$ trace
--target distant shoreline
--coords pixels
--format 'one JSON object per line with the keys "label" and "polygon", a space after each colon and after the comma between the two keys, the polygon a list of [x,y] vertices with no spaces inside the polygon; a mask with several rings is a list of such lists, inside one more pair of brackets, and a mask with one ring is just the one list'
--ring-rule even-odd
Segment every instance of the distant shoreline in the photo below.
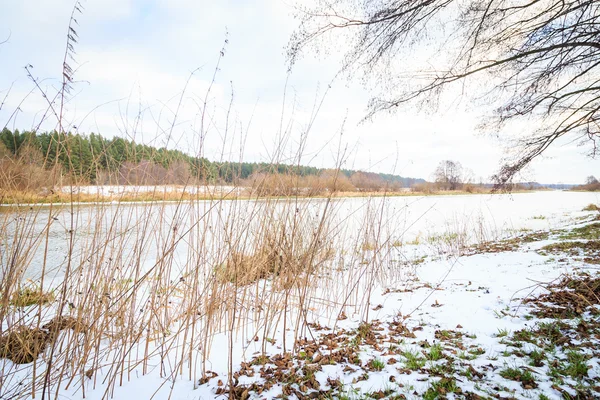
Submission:
{"label": "distant shoreline", "polygon": [[[286,196],[280,195],[260,195],[251,192],[250,188],[226,186],[191,186],[164,185],[160,186],[85,186],[63,187],[61,191],[44,194],[18,191],[0,192],[0,206],[15,206],[85,204],[114,204],[121,203],[138,204],[149,203],[174,203],[184,201],[256,200],[273,199],[295,199],[345,198],[390,197],[418,197],[475,195],[493,194],[491,189],[472,191],[457,190],[453,191],[449,190],[422,192],[409,190],[397,191],[355,191],[349,192],[343,191],[326,194],[313,195],[295,194]],[[515,190],[510,193],[531,193],[545,190],[543,188],[533,190]]]}

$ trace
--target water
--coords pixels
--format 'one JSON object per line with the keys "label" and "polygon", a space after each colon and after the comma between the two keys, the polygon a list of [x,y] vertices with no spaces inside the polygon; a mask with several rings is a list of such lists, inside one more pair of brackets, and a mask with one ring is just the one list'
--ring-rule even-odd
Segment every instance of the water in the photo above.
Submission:
{"label": "water", "polygon": [[521,231],[553,228],[562,225],[578,214],[587,204],[600,202],[599,194],[583,192],[544,191],[507,195],[408,196],[404,197],[335,199],[329,203],[324,199],[302,199],[292,202],[240,201],[137,204],[118,204],[59,206],[37,206],[21,208],[3,208],[0,216],[2,237],[0,258],[3,271],[14,259],[23,270],[25,279],[38,280],[45,269],[48,286],[63,280],[65,268],[90,268],[101,265],[129,269],[132,263],[140,263],[144,270],[166,260],[172,263],[174,277],[185,270],[188,263],[203,263],[215,265],[222,261],[219,254],[228,241],[242,242],[256,233],[256,228],[269,218],[269,223],[289,213],[296,213],[304,221],[317,227],[326,206],[339,245],[351,246],[374,232],[365,228],[369,224],[380,227],[383,237],[404,242],[423,240],[438,235],[461,232],[469,242],[497,239]]}

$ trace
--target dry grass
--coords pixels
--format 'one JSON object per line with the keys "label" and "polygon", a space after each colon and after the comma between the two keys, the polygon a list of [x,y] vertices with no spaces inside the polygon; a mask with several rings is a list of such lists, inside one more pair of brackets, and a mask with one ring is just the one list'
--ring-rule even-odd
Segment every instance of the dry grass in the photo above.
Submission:
{"label": "dry grass", "polygon": [[600,313],[594,306],[600,304],[600,278],[596,276],[583,275],[581,276],[564,276],[556,283],[549,284],[544,287],[548,292],[533,298],[526,299],[525,303],[533,303],[539,308],[534,313],[542,318],[554,318],[558,319],[578,317],[584,313],[590,311],[594,316]]}
{"label": "dry grass", "polygon": [[10,303],[12,306],[19,307],[25,307],[33,305],[44,305],[53,302],[55,298],[53,292],[44,292],[43,289],[38,286],[33,284],[28,285],[23,287],[17,291],[13,293]]}
{"label": "dry grass", "polygon": [[173,202],[199,200],[210,200],[242,198],[250,199],[250,196],[240,196],[233,192],[193,193],[182,191],[167,191],[158,186],[156,191],[137,191],[133,186],[131,191],[106,195],[89,193],[73,193],[73,194],[57,191],[40,191],[34,192],[30,191],[6,190],[0,190],[0,204],[14,205],[31,204],[59,204],[82,203],[101,203],[124,202]]}
{"label": "dry grass", "polygon": [[59,316],[54,318],[49,322],[41,327],[36,326],[32,327],[21,325],[14,326],[0,336],[0,358],[5,358],[10,360],[17,364],[28,364],[34,362],[45,350],[58,336],[61,331],[70,329],[78,333],[84,333],[89,330],[84,324],[72,317]]}
{"label": "dry grass", "polygon": [[[71,203],[9,209],[0,214],[0,232],[3,244],[0,296],[0,319],[3,329],[1,357],[30,365],[30,376],[17,385],[18,368],[3,364],[5,376],[10,377],[0,390],[0,395],[20,396],[31,395],[46,387],[54,391],[74,380],[83,381],[82,392],[96,381],[105,381],[102,387],[108,394],[135,372],[141,374],[150,373],[158,357],[173,357],[177,362],[161,371],[164,377],[182,373],[194,382],[205,375],[213,353],[213,340],[226,335],[230,347],[217,355],[233,359],[245,342],[242,338],[258,338],[258,346],[264,350],[275,336],[286,351],[295,351],[295,339],[306,335],[308,323],[328,315],[334,322],[342,311],[355,313],[368,321],[370,289],[378,282],[393,282],[401,271],[384,268],[391,247],[385,245],[396,233],[385,226],[396,227],[383,199],[365,199],[360,219],[351,221],[335,207],[338,203],[332,198],[302,199],[289,197],[248,200],[215,198],[207,201],[182,200],[174,202],[150,201],[132,206],[122,202],[82,205]],[[366,240],[376,249],[368,254],[353,252]],[[37,368],[43,352],[45,360],[53,360],[51,372]],[[292,332],[286,340],[276,332]],[[100,365],[112,365],[100,374]],[[29,306],[25,315],[22,306]]]}
{"label": "dry grass", "polygon": [[318,176],[301,176],[293,174],[273,173],[268,172],[264,173],[255,173],[242,183],[246,190],[246,194],[250,197],[276,197],[299,196],[307,197],[322,196],[326,196],[332,193],[341,192],[354,192],[356,189],[349,179],[339,171],[333,170],[326,170]]}
{"label": "dry grass", "polygon": [[[0,214],[0,359],[2,371],[0,398],[36,397],[45,392],[52,398],[62,397],[64,388],[75,390],[84,397],[91,388],[102,392],[102,398],[115,397],[115,389],[134,377],[154,374],[165,383],[184,377],[197,387],[199,380],[210,375],[213,357],[228,359],[228,385],[233,387],[234,362],[252,346],[262,355],[275,338],[284,352],[298,353],[298,340],[310,334],[309,323],[327,318],[333,323],[345,312],[368,323],[372,288],[379,283],[393,284],[402,278],[401,268],[387,268],[391,258],[391,237],[398,237],[396,216],[384,199],[366,198],[352,213],[340,208],[336,197],[354,188],[340,173],[345,160],[341,148],[334,169],[313,183],[289,175],[271,176],[245,193],[243,187],[197,194],[163,191],[129,193],[106,196],[41,189],[68,186],[70,160],[42,171],[34,159],[28,178],[12,164],[0,174],[0,202],[8,204],[43,203],[43,206],[7,207]],[[301,165],[307,131],[301,131],[297,149],[290,151],[280,143],[267,163]],[[214,108],[218,114],[222,107],[204,104],[197,120],[230,126],[229,114],[207,115]],[[157,131],[168,133],[170,139],[176,116],[170,116],[168,126],[158,120]],[[228,154],[240,138],[231,134],[223,144],[222,154]],[[203,122],[193,128],[199,143],[207,134]],[[356,252],[362,242],[372,243],[374,251]],[[65,133],[63,115],[56,115],[60,133]],[[212,98],[210,92],[194,98]],[[193,182],[206,182],[200,175]],[[55,98],[55,94],[44,94],[44,98]],[[29,291],[25,282],[33,282]],[[182,102],[192,97],[182,95]]]}
{"label": "dry grass", "polygon": [[83,193],[69,193],[44,190],[36,191],[6,190],[0,190],[0,204],[12,205],[45,204],[95,203],[130,202],[169,202],[211,200],[230,200],[234,199],[247,200],[260,198],[265,199],[271,198],[283,199],[287,197],[302,198],[367,198],[390,197],[437,196],[448,196],[482,194],[490,194],[490,191],[467,192],[463,191],[432,191],[428,192],[408,191],[338,191],[330,192],[325,189],[316,190],[302,188],[281,190],[260,190],[250,187],[241,186],[234,191],[218,191],[203,193],[194,193],[179,191],[167,191],[158,186],[156,191],[136,191],[136,187],[131,187],[130,191],[107,195]]}
{"label": "dry grass", "polygon": [[595,204],[591,203],[582,209],[584,210],[582,211],[600,211],[600,207],[599,207]]}
{"label": "dry grass", "polygon": [[232,251],[225,263],[217,268],[216,275],[218,280],[244,286],[255,282],[260,279],[270,278],[275,280],[281,288],[289,289],[293,283],[299,281],[303,275],[317,270],[333,259],[335,252],[332,245],[323,231],[322,240],[309,240],[305,233],[306,226],[297,226],[303,222],[296,221],[297,225],[293,227],[288,224],[271,224],[261,227],[260,235],[251,245],[251,254],[245,254],[240,251]]}
{"label": "dry grass", "polygon": [[25,364],[32,363],[46,348],[50,340],[50,337],[48,332],[38,328],[32,328],[24,326],[18,326],[11,329],[0,336],[0,358],[6,358],[17,364]]}

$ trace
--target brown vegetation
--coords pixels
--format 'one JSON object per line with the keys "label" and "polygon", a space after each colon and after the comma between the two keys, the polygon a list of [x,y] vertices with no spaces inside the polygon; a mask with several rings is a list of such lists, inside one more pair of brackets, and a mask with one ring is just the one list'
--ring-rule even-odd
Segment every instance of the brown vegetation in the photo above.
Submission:
{"label": "brown vegetation", "polygon": [[43,305],[51,302],[54,300],[54,296],[52,292],[44,292],[43,289],[36,285],[29,284],[23,287],[16,292],[14,292],[11,301],[11,305],[18,307],[25,307],[33,305]]}
{"label": "brown vegetation", "polygon": [[242,182],[242,186],[246,187],[250,196],[256,196],[260,197],[271,196],[321,196],[329,193],[333,193],[343,191],[354,191],[355,187],[350,182],[346,176],[339,172],[328,170],[322,173],[318,176],[311,175],[307,176],[301,176],[292,174],[272,173],[254,173],[246,180]]}
{"label": "brown vegetation", "polygon": [[587,275],[580,276],[563,276],[557,283],[553,283],[545,286],[547,292],[536,297],[524,300],[527,303],[532,303],[540,308],[534,313],[542,318],[571,318],[580,316],[585,312],[591,312],[594,316],[600,313],[594,306],[600,304],[600,278]]}
{"label": "brown vegetation", "polygon": [[590,192],[600,191],[600,182],[591,182],[593,183],[588,183],[574,187],[572,190],[579,191],[592,191]]}
{"label": "brown vegetation", "polygon": [[[56,169],[48,169],[44,168],[43,158],[38,150],[26,145],[22,147],[18,154],[14,156],[7,150],[3,143],[0,143],[0,197],[5,196],[9,192],[19,191],[20,192],[40,192],[46,190],[52,189],[54,186],[53,178],[57,176]],[[66,178],[64,184],[69,182]]]}
{"label": "brown vegetation", "polygon": [[255,239],[250,243],[244,243],[249,249],[237,250],[233,249],[228,256],[226,262],[216,268],[217,279],[226,282],[230,282],[240,286],[244,286],[255,282],[260,279],[266,279],[271,278],[280,288],[289,290],[294,283],[302,281],[302,276],[322,269],[327,261],[331,261],[335,253],[332,237],[327,237],[325,225],[320,227],[322,239],[316,241],[311,233],[311,226],[307,225],[303,218],[291,218],[287,216],[282,216],[280,221],[275,221],[271,215],[266,222],[260,226],[258,232],[252,235]]}
{"label": "brown vegetation", "polygon": [[79,333],[85,332],[86,328],[74,318],[70,317],[59,316],[54,318],[48,323],[41,328],[18,325],[10,328],[0,336],[0,358],[6,358],[17,364],[27,364],[36,360],[45,350],[50,343],[55,340],[60,331],[71,329]]}

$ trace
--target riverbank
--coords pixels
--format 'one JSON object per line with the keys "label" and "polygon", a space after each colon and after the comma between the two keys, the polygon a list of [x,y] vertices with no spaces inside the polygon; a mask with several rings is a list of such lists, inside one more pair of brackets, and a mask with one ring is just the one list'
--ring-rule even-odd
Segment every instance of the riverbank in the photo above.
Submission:
{"label": "riverbank", "polygon": [[[58,302],[60,292],[42,293],[34,287],[9,297],[11,318],[4,320],[0,345],[3,382],[0,395],[27,399],[32,392],[39,396],[49,364],[60,365],[49,377],[53,393],[76,399],[129,398],[182,399],[197,398],[397,399],[408,398],[594,398],[600,393],[596,383],[600,376],[600,274],[600,222],[597,211],[581,211],[583,205],[568,212],[554,206],[552,214],[540,210],[541,192],[528,212],[520,202],[515,205],[524,214],[519,216],[512,201],[502,205],[512,216],[531,223],[532,228],[521,227],[505,239],[466,243],[460,231],[445,231],[393,241],[357,242],[358,248],[343,253],[343,263],[304,274],[296,274],[289,279],[322,279],[309,284],[291,284],[272,271],[246,285],[239,275],[221,275],[223,264],[211,269],[180,273],[180,267],[190,268],[188,249],[205,258],[205,248],[190,245],[179,257],[172,249],[182,225],[170,223],[163,233],[157,232],[151,213],[141,209],[139,219],[125,227],[116,226],[110,230],[116,240],[132,240],[141,246],[152,236],[137,225],[145,222],[165,244],[132,250],[132,254],[147,254],[155,247],[165,251],[150,256],[156,275],[134,275],[135,266],[125,245],[113,246],[113,239],[100,242],[97,248],[74,252],[73,263],[81,258],[81,268],[73,275],[74,297],[64,297],[75,304]],[[49,232],[48,260],[62,260],[49,256],[59,242],[69,243],[68,213],[50,216],[60,229]],[[87,229],[77,231],[86,244],[99,239],[99,230]],[[171,275],[159,268],[172,253],[177,273]],[[193,282],[200,276],[228,281],[213,287]],[[9,352],[23,342],[23,335],[33,344],[26,353]],[[312,297],[299,314],[293,300],[301,301],[305,289]],[[206,318],[228,296],[233,297],[232,306]],[[314,253],[314,259],[330,260],[328,248]],[[105,220],[125,219],[136,212],[128,209],[117,217],[107,216]],[[260,261],[260,257],[242,258],[238,268],[249,265],[243,260]],[[57,342],[67,352],[51,353]],[[353,292],[352,287],[364,284],[364,290]],[[464,204],[465,199],[443,199]],[[77,361],[77,369],[68,368]]]}
{"label": "riverbank", "polygon": [[301,399],[320,398],[356,399],[455,398],[480,399],[488,398],[521,399],[597,398],[600,394],[600,277],[600,218],[593,214],[559,230],[532,232],[513,239],[472,247],[461,256],[433,259],[420,264],[412,281],[403,286],[379,288],[371,301],[371,320],[365,322],[344,314],[328,325],[310,324],[312,335],[296,343],[297,353],[260,354],[238,365],[233,388],[219,385],[225,378],[219,375],[209,376],[200,388],[203,397],[232,394],[237,398],[266,398],[293,397]]}
{"label": "riverbank", "polygon": [[[0,205],[35,205],[66,204],[77,203],[75,204],[114,203],[167,202],[217,200],[235,200],[298,198],[350,198],[373,197],[406,197],[429,196],[454,196],[480,194],[492,194],[492,190],[463,191],[459,190],[451,191],[433,191],[423,192],[413,191],[408,188],[400,191],[343,191],[326,194],[309,195],[297,194],[286,196],[272,196],[260,195],[245,187],[222,186],[200,187],[170,186],[80,186],[78,187],[65,187],[59,190],[40,192],[8,191],[0,191]],[[525,193],[534,191],[527,191],[519,190],[511,193]]]}

